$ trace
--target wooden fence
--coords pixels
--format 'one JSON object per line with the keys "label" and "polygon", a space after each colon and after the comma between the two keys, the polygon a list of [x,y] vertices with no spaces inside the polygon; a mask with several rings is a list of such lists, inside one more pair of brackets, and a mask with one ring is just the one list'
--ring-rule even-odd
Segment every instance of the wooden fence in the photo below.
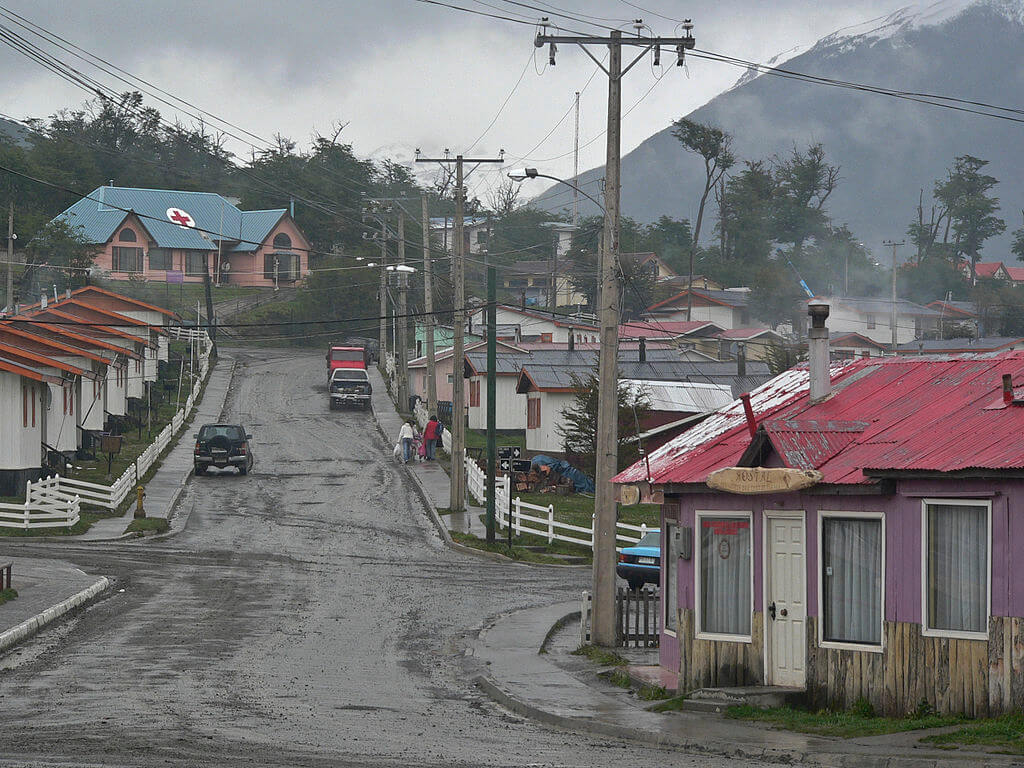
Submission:
{"label": "wooden fence", "polygon": [[178,338],[199,342],[203,350],[199,357],[199,375],[183,407],[174,414],[171,421],[124,472],[110,486],[57,475],[26,484],[26,501],[22,504],[0,504],[0,526],[21,528],[70,527],[78,523],[81,504],[115,510],[120,507],[181,429],[196,400],[209,368],[209,357],[212,345],[204,329],[170,328],[171,335]]}
{"label": "wooden fence", "polygon": [[[616,591],[615,605],[616,639],[618,647],[658,648],[660,643],[660,593],[657,587],[645,587],[635,590],[620,587]],[[591,644],[592,597],[590,591],[583,591],[581,599],[580,645]]]}

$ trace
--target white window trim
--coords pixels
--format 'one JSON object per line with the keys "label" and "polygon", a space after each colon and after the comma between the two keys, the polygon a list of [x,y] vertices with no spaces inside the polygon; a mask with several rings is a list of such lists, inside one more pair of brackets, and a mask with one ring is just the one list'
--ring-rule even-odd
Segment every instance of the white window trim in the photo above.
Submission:
{"label": "white window trim", "polygon": [[703,518],[746,518],[750,527],[750,601],[751,627],[753,620],[754,585],[754,535],[753,512],[749,510],[699,510],[695,512],[694,538],[693,551],[695,555],[694,601],[695,609],[695,635],[696,639],[718,641],[752,643],[752,634],[736,635],[704,632],[701,628],[702,607],[701,602],[701,557],[700,534]]}
{"label": "white window trim", "polygon": [[[667,625],[666,615],[669,607],[668,602],[663,600],[662,628],[663,633],[672,637],[677,637],[677,630],[669,629]],[[669,528],[674,527],[682,530],[684,526],[678,519],[674,521],[666,521],[662,529],[666,536],[663,541],[667,543],[669,540]],[[677,577],[674,591],[675,603],[674,609],[678,609],[679,602],[678,569],[678,562],[679,558],[677,556],[676,573]],[[668,569],[666,564],[663,560],[661,572],[664,576],[666,583],[668,578]],[[660,585],[662,595],[666,594],[665,583]],[[667,546],[661,551],[666,552]]]}
{"label": "white window trim", "polygon": [[992,557],[992,505],[991,500],[955,498],[924,498],[921,502],[921,530],[920,534],[921,562],[921,624],[923,636],[978,640],[990,640],[986,622],[986,632],[933,629],[929,627],[927,611],[928,605],[927,534],[927,511],[929,505],[975,506],[984,507],[987,513],[986,538],[987,553],[986,562],[986,615],[990,619],[992,614],[991,607]]}
{"label": "white window trim", "polygon": [[[886,568],[886,523],[885,514],[881,512],[819,510],[817,526],[817,603],[818,607],[817,628],[817,645],[822,648],[878,653],[882,653],[885,648]],[[824,615],[825,609],[823,583],[823,523],[825,518],[854,519],[876,519],[881,521],[881,577],[880,644],[875,644],[829,641],[824,639]]]}

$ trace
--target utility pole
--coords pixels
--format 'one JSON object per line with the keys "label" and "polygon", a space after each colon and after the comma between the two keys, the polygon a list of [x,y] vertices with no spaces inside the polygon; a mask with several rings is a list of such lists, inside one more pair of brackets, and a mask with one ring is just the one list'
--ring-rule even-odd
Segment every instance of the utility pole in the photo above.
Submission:
{"label": "utility pole", "polygon": [[204,252],[204,287],[207,316],[207,332],[212,342],[216,340],[216,329],[214,323],[213,306],[211,284],[210,267],[209,263],[210,251]]}
{"label": "utility pole", "polygon": [[[398,329],[398,344],[395,352],[398,364],[398,396],[399,408],[403,410],[408,407],[409,397],[408,374],[408,345],[407,338],[408,324],[407,309],[408,275],[404,270],[397,270],[399,298],[397,315]],[[398,216],[398,265],[405,266],[405,235],[404,231],[405,217],[404,211],[400,209]]]}
{"label": "utility pole", "polygon": [[6,300],[8,311],[13,313],[14,307],[13,275],[14,267],[14,203],[12,198],[9,204],[8,231],[7,258],[6,285]]}
{"label": "utility pole", "polygon": [[387,344],[387,290],[386,275],[387,253],[386,247],[387,239],[387,232],[386,221],[382,216],[381,223],[381,262],[380,266],[381,272],[379,293],[380,297],[379,358],[382,363],[385,359]]}
{"label": "utility pole", "polygon": [[487,375],[486,394],[487,398],[486,413],[487,440],[486,453],[486,542],[493,543],[495,539],[495,501],[496,447],[496,274],[495,266],[487,266],[487,306],[486,311],[487,333]]}
{"label": "utility pole", "polygon": [[[637,36],[623,38],[621,30],[613,30],[608,37],[547,35],[547,25],[535,39],[535,47],[550,46],[550,61],[554,60],[557,44],[578,45],[605,73],[609,79],[605,187],[604,193],[605,213],[599,270],[600,300],[600,331],[598,411],[596,440],[595,503],[595,525],[593,539],[592,641],[596,645],[610,647],[616,645],[615,598],[615,582],[617,505],[611,479],[617,473],[618,441],[617,427],[618,393],[617,351],[621,301],[619,255],[620,220],[620,177],[621,79],[646,53],[653,50],[656,64],[660,62],[661,46],[675,46],[678,66],[682,66],[685,50],[694,48],[695,41],[690,32],[692,25],[688,19],[682,24],[687,36],[678,38],[640,37],[643,21],[636,20]],[[623,67],[622,46],[640,47],[641,51],[631,62]],[[609,51],[607,68],[587,46],[607,47]]]}
{"label": "utility pole", "polygon": [[435,416],[437,412],[437,400],[434,337],[435,319],[433,314],[432,263],[430,249],[430,236],[428,202],[425,195],[421,198],[422,210],[423,256],[424,278],[424,293],[426,349],[427,365],[427,395],[428,413]]}
{"label": "utility pole", "polygon": [[[469,163],[475,164],[470,172],[483,163],[504,163],[502,150],[498,158],[466,158],[460,154],[454,160],[456,167],[456,202],[452,275],[454,287],[453,330],[453,367],[451,481],[450,507],[454,512],[465,509],[465,477],[464,464],[465,430],[464,381],[463,372],[464,356],[465,296],[464,268],[465,248],[464,228],[465,182],[464,164]],[[434,162],[446,165],[452,162],[451,157],[437,158],[420,158],[417,153],[416,162]]]}
{"label": "utility pole", "polygon": [[579,210],[578,206],[579,198],[579,192],[576,186],[578,182],[579,140],[579,122],[580,100],[580,91],[575,91],[575,113],[574,138],[573,191],[573,202],[572,223],[574,227],[578,227]]}
{"label": "utility pole", "polygon": [[891,345],[893,354],[896,354],[897,348],[897,261],[897,249],[905,244],[905,241],[895,241],[887,240],[882,242],[884,246],[893,248],[892,265],[891,294],[891,314],[890,318],[891,332]]}

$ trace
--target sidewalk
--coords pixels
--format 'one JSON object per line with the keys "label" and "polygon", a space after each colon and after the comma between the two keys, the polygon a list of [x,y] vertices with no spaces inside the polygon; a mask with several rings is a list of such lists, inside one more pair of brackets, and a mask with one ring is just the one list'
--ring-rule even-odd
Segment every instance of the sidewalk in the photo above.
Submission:
{"label": "sidewalk", "polygon": [[[69,611],[86,603],[101,594],[110,585],[106,578],[89,575],[64,561],[38,558],[13,557],[12,586],[18,593],[18,598],[0,605],[0,654],[35,633],[41,628]],[[0,555],[0,560],[7,559]]]}
{"label": "sidewalk", "polygon": [[769,729],[707,713],[675,712],[660,714],[645,711],[638,702],[594,677],[592,685],[558,664],[562,651],[541,648],[552,629],[580,610],[578,603],[562,603],[543,608],[523,610],[501,617],[482,631],[469,649],[480,668],[487,670],[475,680],[480,688],[497,702],[519,714],[544,723],[569,730],[627,739],[689,752],[783,763],[803,763],[838,767],[885,766],[889,768],[940,768],[1020,765],[1020,758],[960,750],[955,756],[946,751],[916,746],[916,739],[907,733],[849,739],[830,738]]}
{"label": "sidewalk", "polygon": [[[216,362],[211,371],[202,398],[194,410],[195,418],[191,425],[183,428],[176,438],[176,442],[159,464],[154,474],[145,485],[144,507],[147,517],[169,519],[175,504],[193,469],[193,442],[191,435],[199,424],[218,422],[227,396],[234,366],[234,358],[220,351]],[[119,538],[133,519],[135,505],[131,503],[124,516],[101,519],[92,525],[88,531],[74,539],[94,541]]]}
{"label": "sidewalk", "polygon": [[[450,478],[438,462],[424,462],[414,461],[405,466],[419,485],[421,490],[434,509],[446,509],[450,507]],[[384,381],[376,367],[371,367],[368,372],[373,390],[372,401],[374,415],[388,447],[393,449],[403,422],[389,395]],[[487,534],[479,515],[484,513],[483,508],[470,505],[472,498],[467,498],[467,511],[448,514],[440,517],[450,531],[470,533],[482,538]]]}

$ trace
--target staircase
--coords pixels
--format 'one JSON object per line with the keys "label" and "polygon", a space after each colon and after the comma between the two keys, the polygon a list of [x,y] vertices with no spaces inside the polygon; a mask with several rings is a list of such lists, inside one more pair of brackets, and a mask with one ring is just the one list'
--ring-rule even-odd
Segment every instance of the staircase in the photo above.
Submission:
{"label": "staircase", "polygon": [[720,713],[729,707],[744,705],[767,709],[790,704],[799,704],[805,696],[805,689],[779,686],[743,686],[739,687],[702,688],[691,692],[683,704],[683,710]]}

